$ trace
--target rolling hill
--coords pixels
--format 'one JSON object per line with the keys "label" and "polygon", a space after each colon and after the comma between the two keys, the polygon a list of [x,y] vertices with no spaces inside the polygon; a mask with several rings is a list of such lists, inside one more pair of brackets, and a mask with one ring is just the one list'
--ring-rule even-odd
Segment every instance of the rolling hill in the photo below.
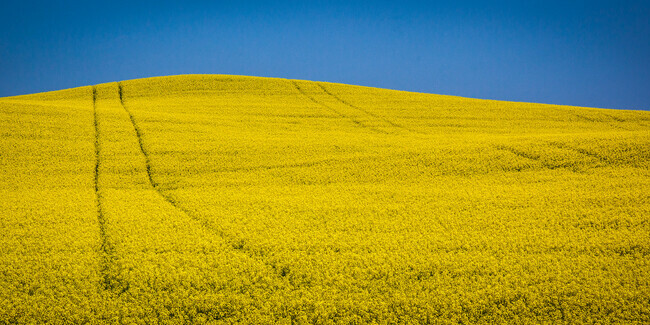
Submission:
{"label": "rolling hill", "polygon": [[159,322],[232,323],[460,323],[493,322],[650,323],[650,112],[614,110],[483,100],[308,81],[221,75],[189,75],[141,79],[0,99],[0,323],[146,323]]}

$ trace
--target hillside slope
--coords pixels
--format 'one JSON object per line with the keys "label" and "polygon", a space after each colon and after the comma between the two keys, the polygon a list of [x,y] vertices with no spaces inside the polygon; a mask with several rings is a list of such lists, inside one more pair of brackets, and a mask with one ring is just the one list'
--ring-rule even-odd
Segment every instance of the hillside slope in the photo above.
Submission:
{"label": "hillside slope", "polygon": [[209,322],[382,323],[535,322],[650,322],[650,223],[650,112],[613,110],[482,100],[308,81],[217,75],[191,75],[133,80],[53,92],[0,99],[0,322]]}

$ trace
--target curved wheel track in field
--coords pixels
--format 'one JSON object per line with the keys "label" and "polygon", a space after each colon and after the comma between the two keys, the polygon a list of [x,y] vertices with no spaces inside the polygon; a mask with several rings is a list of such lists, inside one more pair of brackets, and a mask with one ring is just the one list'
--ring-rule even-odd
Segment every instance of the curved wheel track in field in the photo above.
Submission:
{"label": "curved wheel track in field", "polygon": [[252,249],[246,246],[244,240],[231,236],[220,230],[214,228],[214,226],[197,216],[192,212],[182,207],[170,196],[163,191],[159,183],[155,181],[152,174],[151,161],[149,153],[144,143],[142,130],[138,125],[132,113],[127,107],[124,102],[123,88],[121,83],[118,82],[118,88],[120,103],[128,115],[131,123],[135,131],[137,139],[141,152],[145,159],[146,169],[147,176],[151,186],[163,199],[180,212],[199,223],[203,227],[214,233],[225,240],[233,249],[244,252],[250,257],[273,269],[272,274],[283,277],[287,274],[285,269],[273,263],[268,262],[260,258],[258,254]]}
{"label": "curved wheel track in field", "polygon": [[585,156],[595,158],[609,165],[610,161],[610,160],[605,157],[587,150],[569,145],[565,143],[554,141],[550,141],[552,142],[548,142],[548,144],[557,148],[564,149],[573,150],[571,151],[577,152]]}
{"label": "curved wheel track in field", "polygon": [[344,100],[340,97],[334,94],[328,90],[320,83],[316,81],[316,85],[323,90],[323,92],[335,99],[341,103],[351,108],[359,111],[385,123],[386,123],[392,127],[401,129],[409,132],[420,133],[422,132],[413,130],[402,125],[396,123],[384,117],[371,112],[367,110],[352,104]]}
{"label": "curved wheel track in field", "polygon": [[509,152],[519,157],[527,159],[533,161],[538,162],[543,167],[547,169],[554,169],[559,168],[544,161],[541,156],[534,154],[528,153],[510,146],[502,145],[497,145],[493,147],[497,148],[496,149]]}
{"label": "curved wheel track in field", "polygon": [[321,102],[317,100],[312,96],[308,94],[294,81],[290,80],[292,84],[302,95],[306,97],[313,102],[333,112],[342,118],[347,119],[353,122],[360,127],[369,129],[375,132],[385,134],[389,134],[386,131],[367,125],[351,116],[346,115],[331,106]]}

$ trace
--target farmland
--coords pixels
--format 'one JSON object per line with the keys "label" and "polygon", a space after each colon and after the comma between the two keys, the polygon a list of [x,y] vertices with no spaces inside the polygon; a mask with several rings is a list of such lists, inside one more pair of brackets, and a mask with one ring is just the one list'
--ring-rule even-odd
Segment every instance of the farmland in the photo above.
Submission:
{"label": "farmland", "polygon": [[483,100],[309,81],[218,75],[192,75],[131,80],[46,93],[0,98],[0,323],[88,322],[93,323],[460,323],[494,322],[649,323],[650,314],[650,112],[602,109]]}

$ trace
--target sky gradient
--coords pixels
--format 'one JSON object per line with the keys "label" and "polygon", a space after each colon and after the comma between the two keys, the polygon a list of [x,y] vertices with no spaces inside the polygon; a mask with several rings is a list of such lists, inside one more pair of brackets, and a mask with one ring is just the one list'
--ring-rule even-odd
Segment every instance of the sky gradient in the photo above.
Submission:
{"label": "sky gradient", "polygon": [[120,80],[178,74],[233,74],[313,80],[479,98],[612,108],[650,109],[650,1],[357,1],[193,1],[189,4],[169,1],[82,1],[4,1],[0,9],[0,97],[61,89]]}

